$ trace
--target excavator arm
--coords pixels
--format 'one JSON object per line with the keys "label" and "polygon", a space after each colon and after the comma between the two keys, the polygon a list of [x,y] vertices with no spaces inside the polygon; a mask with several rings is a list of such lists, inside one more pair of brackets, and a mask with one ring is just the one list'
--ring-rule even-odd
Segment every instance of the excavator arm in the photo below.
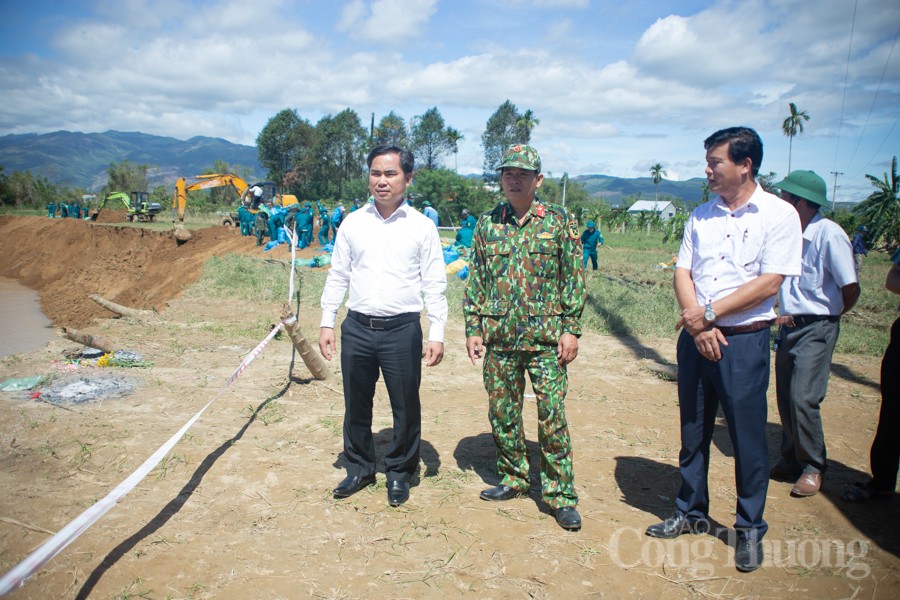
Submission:
{"label": "excavator arm", "polygon": [[105,207],[110,200],[116,201],[117,200],[123,203],[127,210],[130,206],[128,193],[120,192],[111,192],[104,197],[99,206],[98,209],[90,214],[90,220],[96,221],[100,213]]}
{"label": "excavator arm", "polygon": [[214,174],[198,175],[194,177],[195,181],[188,183],[184,177],[180,178],[176,181],[173,203],[173,222],[177,220],[179,224],[183,225],[185,208],[187,201],[187,194],[191,191],[227,186],[232,186],[242,199],[249,187],[245,180],[234,174],[228,173],[224,174]]}

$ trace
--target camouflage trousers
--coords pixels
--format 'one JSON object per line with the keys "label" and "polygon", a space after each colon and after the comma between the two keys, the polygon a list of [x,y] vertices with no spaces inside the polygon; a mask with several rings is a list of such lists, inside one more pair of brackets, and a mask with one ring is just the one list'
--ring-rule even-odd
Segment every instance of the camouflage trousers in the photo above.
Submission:
{"label": "camouflage trousers", "polygon": [[530,488],[529,465],[523,420],[525,373],[529,375],[536,397],[538,425],[538,438],[541,459],[540,468],[543,500],[553,508],[577,505],[578,499],[574,487],[573,454],[565,412],[565,398],[568,388],[566,367],[558,364],[555,347],[542,351],[498,351],[487,347],[484,362],[483,378],[489,401],[489,419],[497,452],[497,470],[502,477],[501,484],[523,492]]}

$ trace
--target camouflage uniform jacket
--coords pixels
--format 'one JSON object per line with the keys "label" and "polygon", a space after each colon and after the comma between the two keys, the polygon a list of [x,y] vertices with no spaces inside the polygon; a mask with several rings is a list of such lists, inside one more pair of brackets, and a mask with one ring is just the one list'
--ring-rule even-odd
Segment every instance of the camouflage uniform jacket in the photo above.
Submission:
{"label": "camouflage uniform jacket", "polygon": [[581,336],[580,319],[584,307],[586,292],[579,233],[574,217],[565,213],[564,209],[535,198],[525,222],[520,228],[509,202],[501,202],[496,208],[480,217],[475,227],[469,265],[469,279],[463,302],[467,336],[481,336],[484,344],[499,350],[543,350],[549,345],[555,346],[564,332]]}

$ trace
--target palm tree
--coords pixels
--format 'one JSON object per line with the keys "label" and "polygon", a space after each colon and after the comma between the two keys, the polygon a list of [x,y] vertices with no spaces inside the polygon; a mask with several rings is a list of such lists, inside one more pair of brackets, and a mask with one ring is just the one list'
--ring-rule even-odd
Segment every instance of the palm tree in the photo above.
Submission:
{"label": "palm tree", "polygon": [[521,143],[529,143],[531,132],[536,126],[540,124],[540,120],[534,117],[534,113],[531,109],[527,109],[522,115],[517,117],[515,123],[515,127],[522,135]]}
{"label": "palm tree", "polygon": [[789,137],[789,152],[788,175],[791,171],[792,140],[794,136],[798,135],[804,131],[803,121],[809,121],[810,117],[805,110],[798,110],[796,103],[789,103],[790,115],[784,121],[782,125],[783,133]]}
{"label": "palm tree", "polygon": [[872,175],[864,175],[876,189],[873,193],[855,207],[854,212],[862,215],[861,222],[866,225],[869,231],[866,237],[874,244],[881,243],[891,252],[900,245],[900,199],[898,193],[900,186],[897,170],[898,164],[896,155],[892,161],[890,177],[885,171],[883,181]]}
{"label": "palm tree", "polygon": [[465,138],[460,131],[451,127],[447,127],[445,134],[447,140],[452,149],[455,161],[455,171],[458,171],[457,155],[458,153],[458,142]]}
{"label": "palm tree", "polygon": [[654,184],[656,188],[656,194],[655,201],[659,202],[658,201],[658,186],[663,177],[668,174],[660,163],[657,163],[651,167],[650,171]]}

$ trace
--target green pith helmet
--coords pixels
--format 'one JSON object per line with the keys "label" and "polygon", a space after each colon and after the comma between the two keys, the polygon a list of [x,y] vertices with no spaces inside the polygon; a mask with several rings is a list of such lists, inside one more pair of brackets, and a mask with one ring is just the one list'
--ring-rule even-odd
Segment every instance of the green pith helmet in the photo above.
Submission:
{"label": "green pith helmet", "polygon": [[509,167],[530,170],[540,173],[541,169],[541,162],[537,152],[532,146],[521,144],[515,144],[508,147],[504,153],[502,160],[497,170]]}
{"label": "green pith helmet", "polygon": [[773,184],[773,187],[788,192],[794,196],[805,199],[821,206],[828,206],[828,202],[826,196],[826,185],[824,180],[813,171],[801,170],[795,170],[790,173],[780,182]]}

